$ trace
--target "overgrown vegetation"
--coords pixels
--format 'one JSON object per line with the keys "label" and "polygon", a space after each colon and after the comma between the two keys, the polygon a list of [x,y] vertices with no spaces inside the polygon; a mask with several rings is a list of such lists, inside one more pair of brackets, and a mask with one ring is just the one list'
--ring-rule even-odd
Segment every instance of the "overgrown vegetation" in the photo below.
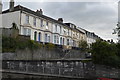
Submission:
{"label": "overgrown vegetation", "polygon": [[31,40],[22,40],[18,38],[4,37],[2,39],[2,52],[14,52],[19,49],[24,49],[29,48],[30,50],[39,49],[43,47],[44,47],[50,50],[54,48],[54,44],[47,43],[49,44],[45,45],[44,45],[38,42]]}
{"label": "overgrown vegetation", "polygon": [[92,59],[95,64],[101,64],[115,67],[119,67],[120,69],[120,44],[110,43],[103,41],[98,40],[98,41],[95,42],[97,43],[93,43],[91,47]]}

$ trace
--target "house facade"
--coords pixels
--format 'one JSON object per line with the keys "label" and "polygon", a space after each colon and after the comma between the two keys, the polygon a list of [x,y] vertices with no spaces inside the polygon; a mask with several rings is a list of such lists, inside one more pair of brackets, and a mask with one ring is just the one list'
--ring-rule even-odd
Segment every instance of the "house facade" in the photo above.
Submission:
{"label": "house facade", "polygon": [[[120,28],[120,0],[118,3],[118,23],[117,27]],[[118,33],[118,43],[120,43],[120,31],[119,29],[117,35]]]}
{"label": "house facade", "polygon": [[92,32],[86,31],[86,35],[88,46],[92,45],[91,44],[96,42],[96,40],[101,39],[101,38],[96,35],[96,34]]}
{"label": "house facade", "polygon": [[2,2],[0,0],[0,15],[2,12]]}
{"label": "house facade", "polygon": [[12,27],[12,23],[16,23],[19,30],[19,34],[22,35],[30,36],[30,39],[33,40],[40,42],[47,43],[53,43],[53,44],[69,46],[78,47],[80,39],[81,40],[87,40],[86,38],[86,34],[84,30],[81,29],[76,27],[74,24],[70,23],[63,23],[63,19],[61,18],[60,18],[57,20],[54,19],[46,16],[44,15],[42,9],[35,11],[33,11],[27,8],[20,5],[14,7],[14,0],[11,0],[10,3],[9,9],[2,12],[3,29],[4,28],[10,28]]}

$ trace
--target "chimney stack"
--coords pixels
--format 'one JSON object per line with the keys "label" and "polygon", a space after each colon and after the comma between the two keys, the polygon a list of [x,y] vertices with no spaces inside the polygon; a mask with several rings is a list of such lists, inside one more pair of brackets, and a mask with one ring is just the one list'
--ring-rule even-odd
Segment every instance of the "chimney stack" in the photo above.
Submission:
{"label": "chimney stack", "polygon": [[14,0],[10,0],[9,7],[9,11],[13,11],[14,9]]}
{"label": "chimney stack", "polygon": [[2,2],[0,0],[0,15],[2,12]]}
{"label": "chimney stack", "polygon": [[35,11],[37,12],[37,14],[43,15],[43,12],[41,8],[40,10]]}
{"label": "chimney stack", "polygon": [[63,23],[63,18],[58,18],[58,21],[62,23]]}

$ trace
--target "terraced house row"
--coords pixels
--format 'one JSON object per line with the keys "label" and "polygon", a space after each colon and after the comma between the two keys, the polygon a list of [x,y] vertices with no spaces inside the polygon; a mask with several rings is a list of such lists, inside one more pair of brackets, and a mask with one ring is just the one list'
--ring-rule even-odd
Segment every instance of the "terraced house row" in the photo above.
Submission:
{"label": "terraced house row", "polygon": [[78,47],[79,43],[79,41],[84,40],[88,42],[90,44],[96,41],[96,39],[101,38],[99,37],[93,33],[90,33],[90,32],[80,28],[79,27],[72,23],[64,23],[62,18],[60,18],[57,20],[54,19],[46,16],[43,13],[42,9],[36,11],[32,11],[32,10],[27,8],[20,5],[14,7],[14,0],[11,0],[9,5],[9,9],[2,12],[2,16],[3,26],[5,28],[10,28],[13,26],[10,24],[15,23],[16,23],[19,30],[19,34],[22,35],[29,35],[31,40],[33,40],[45,43],[51,43],[60,45],[64,45],[69,46]]}

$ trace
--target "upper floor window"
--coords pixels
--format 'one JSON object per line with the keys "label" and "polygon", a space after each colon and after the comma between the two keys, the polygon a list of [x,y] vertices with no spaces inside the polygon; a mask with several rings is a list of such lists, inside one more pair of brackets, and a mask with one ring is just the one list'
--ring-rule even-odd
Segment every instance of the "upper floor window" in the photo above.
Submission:
{"label": "upper floor window", "polygon": [[50,25],[48,24],[50,23],[46,22],[46,26]]}
{"label": "upper floor window", "polygon": [[68,30],[68,36],[69,34],[69,28]]}
{"label": "upper floor window", "polygon": [[43,20],[40,20],[41,25],[39,26],[43,27]]}
{"label": "upper floor window", "polygon": [[62,33],[62,27],[60,25],[60,33]]}
{"label": "upper floor window", "polygon": [[36,26],[36,19],[35,17],[33,22],[34,26]]}
{"label": "upper floor window", "polygon": [[26,15],[26,23],[29,23],[29,17],[30,16]]}
{"label": "upper floor window", "polygon": [[48,22],[46,22],[46,29],[48,29]]}
{"label": "upper floor window", "polygon": [[66,34],[66,31],[64,29],[64,34]]}
{"label": "upper floor window", "polygon": [[55,30],[57,33],[57,25],[55,25]]}

